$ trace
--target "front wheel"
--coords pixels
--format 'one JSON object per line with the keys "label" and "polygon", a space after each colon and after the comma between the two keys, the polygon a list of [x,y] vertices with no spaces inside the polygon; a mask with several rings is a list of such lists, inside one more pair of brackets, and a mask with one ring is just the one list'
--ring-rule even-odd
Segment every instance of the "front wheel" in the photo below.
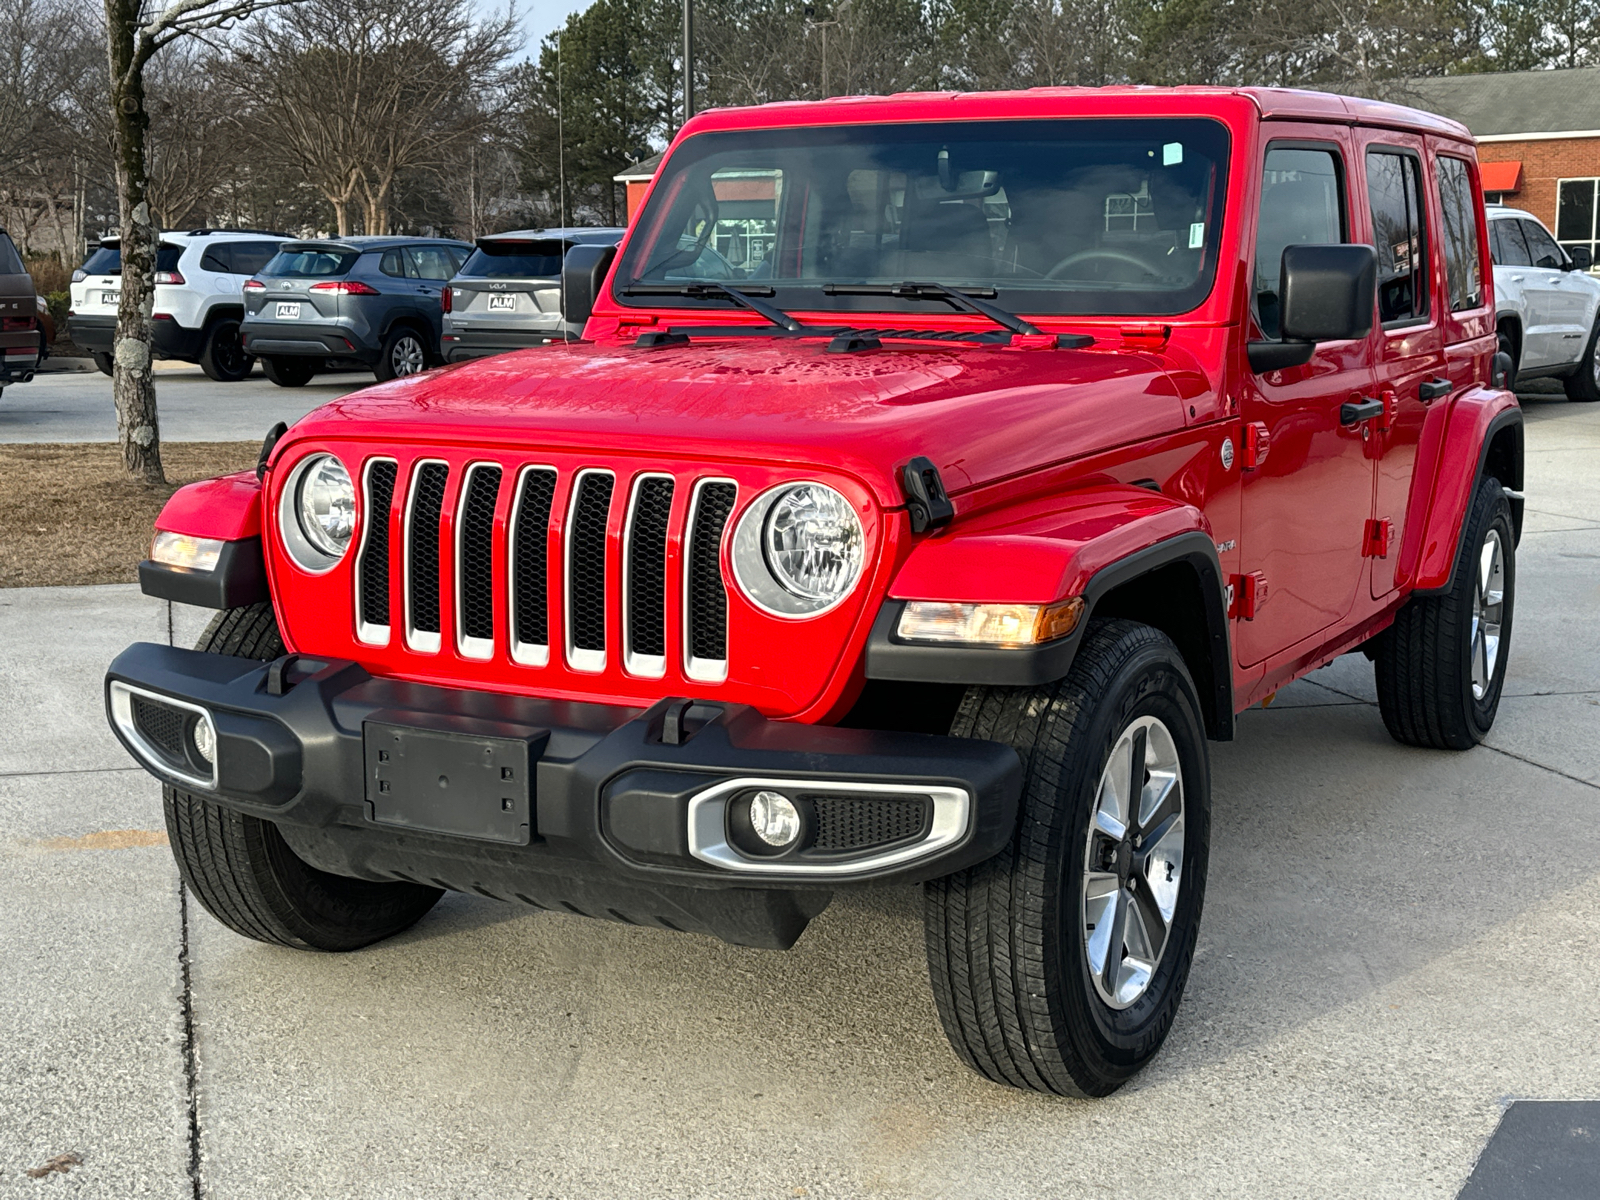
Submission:
{"label": "front wheel", "polygon": [[203,372],[212,380],[222,382],[238,382],[249,375],[253,359],[244,352],[240,336],[240,323],[237,319],[224,318],[213,323],[208,332],[199,360]]}
{"label": "front wheel", "polygon": [[[433,907],[442,890],[408,882],[376,882],[335,875],[317,869],[298,857],[272,823],[236,812],[207,799],[165,787],[163,794],[169,841],[184,883],[209,913],[234,932],[259,941],[300,949],[341,951],[357,949],[408,928]],[[271,661],[285,652],[270,604],[260,604],[219,613],[195,647],[204,652]]]}
{"label": "front wheel", "polygon": [[1600,319],[1596,325],[1588,340],[1585,352],[1574,373],[1563,380],[1564,389],[1569,400],[1583,402],[1600,402],[1600,359],[1597,355],[1597,343],[1600,339]]}
{"label": "front wheel", "polygon": [[428,362],[428,354],[422,337],[415,329],[405,326],[397,326],[389,334],[385,341],[378,360],[374,368],[374,373],[379,382],[415,375],[426,369]]}
{"label": "front wheel", "polygon": [[1507,668],[1515,594],[1515,540],[1511,508],[1499,479],[1486,477],[1480,481],[1467,514],[1450,587],[1444,593],[1411,597],[1376,643],[1375,670],[1380,714],[1390,734],[1405,745],[1465,751],[1482,741],[1493,726]]}
{"label": "front wheel", "polygon": [[1178,650],[1163,633],[1130,620],[1092,622],[1067,678],[1049,686],[1028,689],[976,688],[967,693],[951,733],[1010,742],[1024,761],[1024,784],[1018,828],[1012,843],[993,859],[925,885],[925,917],[930,976],[942,1025],[955,1052],[972,1068],[995,1082],[1036,1091],[1079,1097],[1108,1095],[1136,1074],[1158,1052],[1176,1016],[1191,964],[1201,916],[1209,847],[1209,764],[1197,692]]}

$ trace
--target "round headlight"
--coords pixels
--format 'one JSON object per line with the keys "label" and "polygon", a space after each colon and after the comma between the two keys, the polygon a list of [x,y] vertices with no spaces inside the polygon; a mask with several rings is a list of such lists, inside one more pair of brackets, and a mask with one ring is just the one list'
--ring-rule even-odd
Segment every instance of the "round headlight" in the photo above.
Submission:
{"label": "round headlight", "polygon": [[788,593],[819,606],[830,605],[849,593],[860,573],[864,557],[864,538],[861,523],[846,498],[830,487],[808,482],[788,488],[772,503],[763,525],[761,551],[773,577]]}
{"label": "round headlight", "polygon": [[356,502],[355,490],[348,472],[338,458],[331,455],[322,455],[310,462],[300,473],[297,487],[296,508],[299,526],[309,543],[320,552],[334,558],[342,557],[348,547],[354,531]]}

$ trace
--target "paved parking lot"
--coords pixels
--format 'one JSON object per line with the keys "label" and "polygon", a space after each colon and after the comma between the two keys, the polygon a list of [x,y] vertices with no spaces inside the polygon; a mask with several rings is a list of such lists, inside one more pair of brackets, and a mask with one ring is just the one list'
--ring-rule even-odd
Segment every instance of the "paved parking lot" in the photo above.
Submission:
{"label": "paved parking lot", "polygon": [[[1373,703],[1370,664],[1349,655],[1242,718],[1238,741],[1214,748],[1215,830],[1208,905],[1188,997],[1164,1053],[1138,1081],[1104,1102],[1056,1101],[992,1086],[963,1070],[943,1043],[927,988],[917,893],[903,886],[841,896],[788,954],[542,913],[452,893],[411,932],[359,954],[320,957],[267,947],[232,936],[181,895],[164,841],[157,785],[127,764],[100,716],[100,672],[131,639],[193,640],[201,614],[169,611],[128,587],[0,591],[0,1017],[0,1197],[49,1194],[107,1197],[1134,1197],[1455,1197],[1510,1099],[1600,1097],[1600,407],[1529,398],[1528,515],[1507,694],[1491,744],[1461,755],[1404,749],[1387,738]],[[35,1182],[22,1172],[66,1152],[83,1159],[70,1173]]]}
{"label": "paved parking lot", "polygon": [[[259,440],[276,421],[294,422],[308,411],[350,391],[373,384],[371,373],[341,373],[319,376],[303,388],[280,388],[266,380],[258,367],[248,379],[233,383],[216,383],[205,376],[198,366],[177,362],[157,364],[157,403],[163,438],[175,441]],[[110,378],[96,371],[62,370],[39,374],[29,383],[6,386],[0,397],[0,442],[77,442],[110,441],[117,437]]]}

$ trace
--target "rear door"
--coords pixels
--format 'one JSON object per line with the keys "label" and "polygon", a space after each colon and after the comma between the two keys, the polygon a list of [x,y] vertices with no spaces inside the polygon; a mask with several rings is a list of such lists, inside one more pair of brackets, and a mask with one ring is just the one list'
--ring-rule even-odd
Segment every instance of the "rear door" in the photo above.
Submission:
{"label": "rear door", "polygon": [[[1253,589],[1257,597],[1255,617],[1235,624],[1238,665],[1248,668],[1344,620],[1354,604],[1365,568],[1357,548],[1371,509],[1372,470],[1359,429],[1341,423],[1341,406],[1372,394],[1372,337],[1354,341],[1318,343],[1308,364],[1255,375],[1246,368],[1240,406],[1248,441],[1264,446],[1265,456],[1244,463],[1240,552],[1243,573],[1237,587]],[[1263,161],[1253,276],[1252,340],[1279,338],[1278,297],[1283,249],[1289,245],[1359,241],[1365,225],[1352,205],[1351,135],[1344,127],[1272,123]]]}
{"label": "rear door", "polygon": [[440,295],[444,286],[456,272],[457,264],[448,247],[438,245],[406,246],[410,274],[414,279],[415,292],[419,298],[418,311],[431,322],[436,337],[442,330],[442,311]]}
{"label": "rear door", "polygon": [[1360,543],[1362,555],[1373,560],[1371,595],[1379,598],[1392,590],[1418,444],[1429,402],[1422,401],[1423,384],[1441,378],[1445,364],[1442,310],[1449,311],[1439,295],[1443,275],[1432,216],[1435,203],[1428,152],[1421,137],[1385,130],[1358,130],[1372,242],[1378,251],[1378,306],[1374,374],[1377,397],[1383,401],[1382,415],[1356,423],[1366,452],[1374,467],[1374,508]]}

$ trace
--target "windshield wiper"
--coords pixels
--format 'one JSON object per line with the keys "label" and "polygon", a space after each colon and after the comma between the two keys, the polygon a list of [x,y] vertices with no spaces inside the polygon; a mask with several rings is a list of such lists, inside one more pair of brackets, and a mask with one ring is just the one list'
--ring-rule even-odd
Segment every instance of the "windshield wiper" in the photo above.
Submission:
{"label": "windshield wiper", "polygon": [[981,315],[1016,334],[1041,334],[1040,329],[1009,311],[966,292],[935,282],[908,282],[894,284],[843,284],[827,283],[822,286],[825,295],[891,296],[898,299],[941,301],[949,304],[962,311]]}
{"label": "windshield wiper", "polygon": [[[637,284],[622,287],[624,295],[677,295],[694,299],[715,298],[726,298],[764,317],[771,323],[790,332],[801,332],[805,327],[776,305],[758,299],[746,292],[715,282],[697,282],[680,285]],[[771,287],[755,289],[768,295],[776,294]]]}

